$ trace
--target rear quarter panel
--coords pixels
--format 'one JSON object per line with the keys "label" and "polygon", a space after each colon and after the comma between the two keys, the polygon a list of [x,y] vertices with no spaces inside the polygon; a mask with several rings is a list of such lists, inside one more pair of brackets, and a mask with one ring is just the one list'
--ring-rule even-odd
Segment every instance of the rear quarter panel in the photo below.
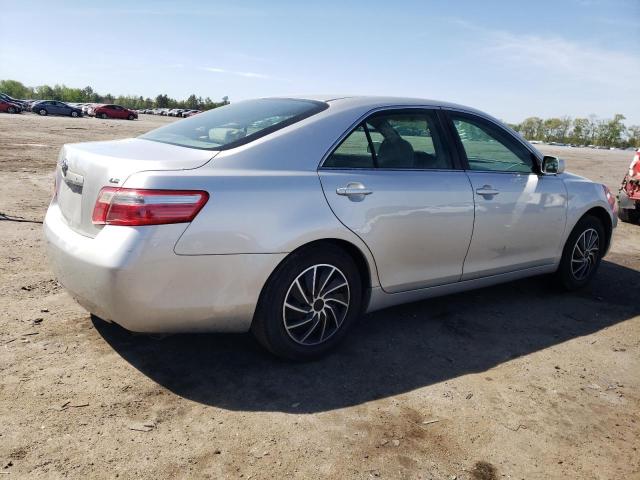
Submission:
{"label": "rear quarter panel", "polygon": [[378,277],[373,258],[365,244],[354,234],[340,223],[328,206],[322,190],[317,172],[241,170],[202,168],[196,170],[176,172],[144,172],[132,175],[124,185],[129,188],[206,189],[210,194],[210,199],[179,239],[173,249],[177,255],[215,255],[288,253],[308,243],[323,239],[337,239],[346,241],[357,247],[364,255],[369,266],[373,286],[378,286]]}

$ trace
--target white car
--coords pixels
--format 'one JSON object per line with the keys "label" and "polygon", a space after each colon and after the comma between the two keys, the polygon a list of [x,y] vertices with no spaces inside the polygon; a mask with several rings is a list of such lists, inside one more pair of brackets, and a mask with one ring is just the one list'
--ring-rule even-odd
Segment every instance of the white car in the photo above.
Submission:
{"label": "white car", "polygon": [[56,175],[56,192],[43,223],[50,257],[57,278],[86,309],[104,319],[138,332],[252,331],[260,343],[279,356],[298,359],[316,357],[335,347],[362,312],[540,274],[554,274],[561,285],[569,290],[585,286],[594,277],[616,225],[615,199],[604,185],[564,172],[564,161],[544,155],[495,118],[465,106],[419,99],[362,97],[263,98],[231,104],[193,116],[132,139],[65,145],[60,153]]}

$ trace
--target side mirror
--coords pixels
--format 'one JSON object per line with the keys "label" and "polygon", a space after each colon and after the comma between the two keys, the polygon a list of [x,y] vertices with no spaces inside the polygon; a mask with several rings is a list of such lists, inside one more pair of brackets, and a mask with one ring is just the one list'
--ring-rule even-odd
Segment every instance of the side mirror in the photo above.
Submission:
{"label": "side mirror", "polygon": [[565,170],[565,164],[564,160],[551,156],[544,156],[541,169],[543,174],[552,175],[563,173]]}

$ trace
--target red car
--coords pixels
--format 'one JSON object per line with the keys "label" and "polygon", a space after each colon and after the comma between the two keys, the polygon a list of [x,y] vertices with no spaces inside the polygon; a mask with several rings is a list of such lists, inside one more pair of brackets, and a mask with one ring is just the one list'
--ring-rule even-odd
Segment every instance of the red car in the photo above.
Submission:
{"label": "red car", "polygon": [[619,207],[618,216],[623,222],[636,223],[640,220],[640,149],[638,149],[635,154],[628,171],[623,180],[618,197]]}
{"label": "red car", "polygon": [[118,105],[106,104],[97,107],[93,109],[93,114],[96,118],[100,118],[104,119],[109,118],[113,118],[133,120],[138,118],[138,114],[134,111]]}
{"label": "red car", "polygon": [[21,108],[20,106],[12,102],[7,101],[2,99],[0,99],[0,112],[15,113],[20,113],[22,109]]}

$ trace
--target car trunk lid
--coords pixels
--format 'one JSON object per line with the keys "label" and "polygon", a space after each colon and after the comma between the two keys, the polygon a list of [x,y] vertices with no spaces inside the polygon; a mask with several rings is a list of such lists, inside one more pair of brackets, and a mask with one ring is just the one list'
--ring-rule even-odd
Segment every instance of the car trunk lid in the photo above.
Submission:
{"label": "car trunk lid", "polygon": [[189,170],[198,168],[209,162],[217,152],[187,148],[141,139],[122,140],[65,145],[61,151],[56,172],[57,200],[60,209],[70,228],[83,235],[94,237],[102,227],[93,224],[91,219],[93,210],[99,191],[106,186],[122,186],[130,175],[143,171]]}

